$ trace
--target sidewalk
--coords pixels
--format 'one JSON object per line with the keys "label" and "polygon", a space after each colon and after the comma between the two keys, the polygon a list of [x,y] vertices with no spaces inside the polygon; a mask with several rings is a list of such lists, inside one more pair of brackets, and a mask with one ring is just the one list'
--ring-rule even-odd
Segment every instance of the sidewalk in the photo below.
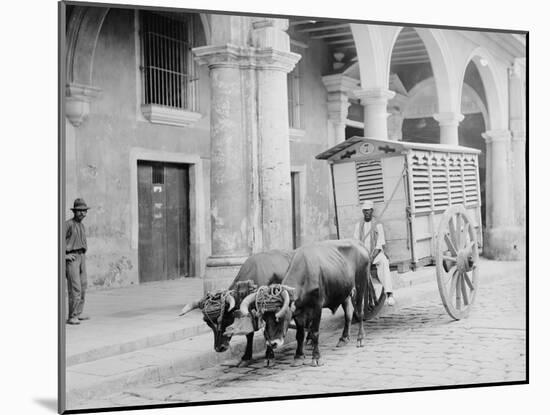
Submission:
{"label": "sidewalk", "polygon": [[[177,317],[184,304],[202,297],[202,279],[184,279],[101,291],[90,292],[86,300],[86,312],[93,318],[77,326],[66,325],[67,361],[67,409],[77,409],[78,403],[121,390],[129,386],[154,381],[231,360],[238,361],[244,352],[245,338],[240,336],[233,339],[229,350],[223,353],[214,353],[212,332],[202,320],[202,315],[198,309],[183,317]],[[436,279],[435,267],[425,267],[417,271],[399,274],[396,284],[396,305],[392,311],[439,296]],[[505,273],[525,276],[525,262],[497,262],[483,259],[480,263],[480,284],[488,283]],[[341,324],[341,309],[334,316],[326,309],[323,315],[322,326]],[[256,333],[254,345],[255,357],[260,357],[264,350],[263,334]]]}

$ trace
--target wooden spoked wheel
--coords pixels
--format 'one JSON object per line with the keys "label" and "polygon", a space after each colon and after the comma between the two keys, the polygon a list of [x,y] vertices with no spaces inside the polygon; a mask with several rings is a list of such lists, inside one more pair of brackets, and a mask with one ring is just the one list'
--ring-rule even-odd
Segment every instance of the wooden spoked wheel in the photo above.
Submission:
{"label": "wooden spoked wheel", "polygon": [[368,279],[367,288],[365,294],[364,305],[364,309],[363,320],[370,320],[377,316],[383,308],[386,299],[386,295],[383,287],[379,284],[380,286],[378,290],[375,288],[375,284],[373,284],[372,277]]}
{"label": "wooden spoked wheel", "polygon": [[474,301],[477,292],[478,282],[479,250],[476,231],[473,223],[463,205],[450,206],[443,215],[438,231],[436,242],[436,267],[438,287],[444,307],[451,317],[458,320],[467,316]]}

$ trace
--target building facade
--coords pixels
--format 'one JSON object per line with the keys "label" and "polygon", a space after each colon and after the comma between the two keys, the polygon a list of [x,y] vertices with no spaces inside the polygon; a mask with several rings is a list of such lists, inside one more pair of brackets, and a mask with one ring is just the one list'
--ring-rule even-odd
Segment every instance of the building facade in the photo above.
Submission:
{"label": "building facade", "polygon": [[124,285],[184,277],[203,277],[206,290],[226,286],[248,255],[270,249],[291,249],[305,243],[336,237],[330,172],[326,162],[315,159],[315,155],[354,135],[403,140],[465,145],[483,150],[480,166],[485,230],[484,252],[489,257],[506,259],[521,258],[525,253],[525,53],[526,35],[309,20],[121,8],[67,6],[65,78],[65,193],[67,207],[75,197],[83,197],[92,208],[86,220],[89,241],[88,272],[91,286],[102,287]]}

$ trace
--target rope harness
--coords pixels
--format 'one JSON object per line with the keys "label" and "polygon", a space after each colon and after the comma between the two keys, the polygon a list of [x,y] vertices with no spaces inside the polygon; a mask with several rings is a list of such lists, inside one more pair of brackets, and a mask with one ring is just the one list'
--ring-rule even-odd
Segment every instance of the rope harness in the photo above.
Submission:
{"label": "rope harness", "polygon": [[257,312],[261,315],[267,312],[276,312],[280,310],[283,304],[282,291],[286,288],[280,284],[274,284],[269,286],[263,286],[259,287],[257,293],[255,303],[256,308]]}
{"label": "rope harness", "polygon": [[219,329],[219,325],[222,323],[226,308],[225,306],[227,297],[230,295],[235,299],[236,307],[238,306],[244,297],[256,290],[256,286],[251,279],[246,281],[241,281],[237,282],[235,288],[228,290],[219,290],[213,293],[208,292],[202,302],[202,312],[206,319],[213,325]]}

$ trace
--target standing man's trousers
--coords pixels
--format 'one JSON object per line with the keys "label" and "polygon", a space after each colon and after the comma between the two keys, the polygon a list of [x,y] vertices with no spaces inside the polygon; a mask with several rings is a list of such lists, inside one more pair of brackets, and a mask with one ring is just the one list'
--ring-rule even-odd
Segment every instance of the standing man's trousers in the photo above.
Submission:
{"label": "standing man's trousers", "polygon": [[85,293],[87,286],[87,279],[85,257],[85,253],[71,252],[76,257],[73,261],[66,260],[66,273],[69,303],[69,318],[77,317],[82,313],[85,300]]}
{"label": "standing man's trousers", "polygon": [[374,259],[372,263],[376,266],[377,271],[377,275],[379,280],[383,286],[386,292],[393,292],[392,282],[390,270],[389,261],[382,250]]}

